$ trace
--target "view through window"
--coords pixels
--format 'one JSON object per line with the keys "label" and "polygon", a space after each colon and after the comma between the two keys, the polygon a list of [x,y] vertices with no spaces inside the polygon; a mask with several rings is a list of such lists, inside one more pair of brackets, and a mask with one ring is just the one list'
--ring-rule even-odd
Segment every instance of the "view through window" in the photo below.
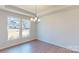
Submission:
{"label": "view through window", "polygon": [[8,19],[8,40],[18,39],[19,38],[19,34],[20,24],[20,19],[19,21],[18,17],[9,16]]}
{"label": "view through window", "polygon": [[28,37],[29,37],[30,33],[30,26],[31,28],[30,24],[31,25],[29,20],[23,19],[22,22],[22,36],[23,38]]}
{"label": "view through window", "polygon": [[[21,36],[22,38],[26,38],[30,36],[30,26],[31,24],[30,24],[30,21],[26,19],[21,19],[22,22],[20,22],[20,19],[18,17],[10,16],[8,17],[8,40],[14,40],[14,39],[19,39],[20,37],[19,36],[21,34],[23,35]],[[20,30],[22,28],[22,33],[20,33]],[[23,24],[21,25],[21,24]],[[21,27],[22,26],[22,27]]]}

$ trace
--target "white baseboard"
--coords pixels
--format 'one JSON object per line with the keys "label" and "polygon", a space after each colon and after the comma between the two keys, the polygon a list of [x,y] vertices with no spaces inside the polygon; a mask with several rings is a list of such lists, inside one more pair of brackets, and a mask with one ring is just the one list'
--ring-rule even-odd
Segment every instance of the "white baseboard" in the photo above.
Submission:
{"label": "white baseboard", "polygon": [[5,42],[0,44],[0,50],[13,46],[17,45],[30,41],[35,40],[33,39],[22,39],[24,40],[17,39],[19,40],[14,40]]}
{"label": "white baseboard", "polygon": [[[46,42],[47,42],[47,43],[56,45],[67,49],[74,51],[79,52],[79,45],[70,45],[66,46],[68,45],[63,45],[52,42],[44,41],[46,40],[40,40]],[[38,38],[38,40],[39,40],[39,39]]]}
{"label": "white baseboard", "polygon": [[72,51],[76,51],[79,52],[79,46],[77,45],[73,46],[72,44],[72,46],[68,46],[65,48],[72,50]]}

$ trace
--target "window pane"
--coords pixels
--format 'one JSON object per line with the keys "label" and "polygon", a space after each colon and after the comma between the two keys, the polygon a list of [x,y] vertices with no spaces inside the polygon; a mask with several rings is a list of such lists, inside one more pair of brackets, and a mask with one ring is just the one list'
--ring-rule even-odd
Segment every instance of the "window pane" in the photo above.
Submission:
{"label": "window pane", "polygon": [[8,40],[18,39],[19,38],[19,34],[20,22],[18,18],[18,17],[9,16],[8,19]]}
{"label": "window pane", "polygon": [[23,19],[22,22],[22,36],[23,38],[31,36],[30,35],[30,29],[31,25],[30,20]]}

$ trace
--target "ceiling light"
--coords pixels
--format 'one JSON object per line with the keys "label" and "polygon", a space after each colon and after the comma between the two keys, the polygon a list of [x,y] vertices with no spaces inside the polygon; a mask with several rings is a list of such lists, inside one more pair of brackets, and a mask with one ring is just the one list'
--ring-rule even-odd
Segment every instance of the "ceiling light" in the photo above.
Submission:
{"label": "ceiling light", "polygon": [[37,5],[35,5],[35,16],[33,18],[32,16],[30,20],[34,22],[40,22],[40,20],[37,14]]}

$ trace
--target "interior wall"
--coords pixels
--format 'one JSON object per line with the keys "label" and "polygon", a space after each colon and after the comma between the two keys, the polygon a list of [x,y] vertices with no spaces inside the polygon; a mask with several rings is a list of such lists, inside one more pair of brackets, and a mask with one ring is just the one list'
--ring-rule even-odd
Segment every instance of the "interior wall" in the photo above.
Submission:
{"label": "interior wall", "polygon": [[78,51],[79,53],[79,7],[71,9],[70,9],[58,12],[53,14],[52,12],[50,15],[45,16],[41,18],[40,17],[41,21],[38,25],[37,28],[38,28],[37,32],[38,30],[38,39],[49,43],[57,45],[63,47],[70,49],[74,51]]}
{"label": "interior wall", "polygon": [[[23,39],[22,38],[14,40],[8,40],[8,36],[7,25],[7,16],[12,15],[16,15],[18,14],[14,14],[10,12],[11,13],[4,11],[0,10],[0,49],[1,49],[12,46],[18,44],[32,40],[36,39],[35,38],[35,33],[34,35],[35,32],[34,27],[35,29],[35,25],[33,21],[31,24],[31,28],[30,31],[31,29],[30,33],[31,33],[29,38]],[[18,15],[21,16],[23,15]],[[25,17],[25,16],[24,15],[24,17]]]}

